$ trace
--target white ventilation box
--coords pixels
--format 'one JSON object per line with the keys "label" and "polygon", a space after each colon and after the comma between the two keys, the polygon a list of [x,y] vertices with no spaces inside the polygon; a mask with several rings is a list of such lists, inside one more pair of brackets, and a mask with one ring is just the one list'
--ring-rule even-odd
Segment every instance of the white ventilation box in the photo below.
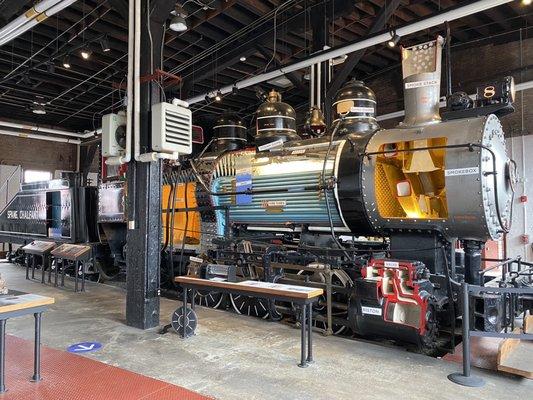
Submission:
{"label": "white ventilation box", "polygon": [[156,104],[152,106],[152,150],[157,152],[168,153],[191,154],[192,150],[192,115],[191,110],[185,107],[164,102]]}
{"label": "white ventilation box", "polygon": [[125,145],[126,120],[126,116],[123,112],[116,114],[113,113],[102,116],[102,155],[105,157],[110,157],[121,156],[125,154],[125,149],[121,144]]}

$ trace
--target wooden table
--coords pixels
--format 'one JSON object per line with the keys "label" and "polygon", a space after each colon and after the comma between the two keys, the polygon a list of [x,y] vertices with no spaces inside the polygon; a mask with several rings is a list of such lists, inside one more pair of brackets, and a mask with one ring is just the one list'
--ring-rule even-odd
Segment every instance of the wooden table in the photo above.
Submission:
{"label": "wooden table", "polygon": [[6,392],[5,383],[5,343],[6,321],[10,318],[33,314],[35,319],[34,365],[34,373],[31,381],[41,381],[40,370],[40,348],[41,320],[42,312],[46,311],[47,307],[55,302],[53,298],[11,290],[5,295],[0,295],[0,393]]}
{"label": "wooden table", "polygon": [[[188,289],[192,289],[191,304],[191,310],[194,316],[194,290],[213,290],[223,293],[238,294],[274,300],[291,302],[297,304],[301,307],[300,324],[301,322],[301,359],[298,365],[303,368],[314,361],[312,353],[312,303],[318,300],[318,297],[323,294],[323,289],[310,287],[274,283],[248,280],[236,283],[216,280],[210,280],[202,279],[186,276],[175,277],[175,281],[183,287],[183,306],[177,309],[174,313],[173,317],[182,318],[183,326],[182,337],[185,338],[193,333],[187,333],[187,320],[191,312],[187,310],[188,295],[187,293]],[[306,344],[306,335],[307,337],[307,347]]]}

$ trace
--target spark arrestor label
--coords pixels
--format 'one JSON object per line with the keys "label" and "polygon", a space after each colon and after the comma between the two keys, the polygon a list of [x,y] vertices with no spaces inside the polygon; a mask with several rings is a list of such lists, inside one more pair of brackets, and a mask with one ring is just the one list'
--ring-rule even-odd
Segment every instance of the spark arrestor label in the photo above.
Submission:
{"label": "spark arrestor label", "polygon": [[479,167],[468,167],[466,168],[450,169],[445,171],[445,177],[452,176],[474,175],[479,174]]}
{"label": "spark arrestor label", "polygon": [[409,82],[405,83],[405,89],[409,89],[423,87],[433,86],[437,86],[440,84],[439,80],[423,80],[425,81],[421,81]]}

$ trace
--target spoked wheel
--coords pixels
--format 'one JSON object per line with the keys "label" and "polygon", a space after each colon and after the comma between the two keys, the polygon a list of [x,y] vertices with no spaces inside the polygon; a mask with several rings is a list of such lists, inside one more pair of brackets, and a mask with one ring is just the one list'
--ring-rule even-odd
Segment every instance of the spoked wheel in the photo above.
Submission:
{"label": "spoked wheel", "polygon": [[185,338],[193,335],[196,329],[197,325],[197,316],[194,310],[188,307],[186,309],[185,318],[183,312],[183,307],[178,307],[173,313],[171,319],[171,326],[179,335],[183,337],[183,333],[185,330]]}
{"label": "spoked wheel", "polygon": [[269,317],[269,305],[268,300],[253,297],[244,295],[236,294],[230,294],[230,300],[232,305],[234,309],[238,314],[251,316],[260,318],[265,319]]}
{"label": "spoked wheel", "polygon": [[[352,285],[352,280],[343,270],[332,270],[332,286],[347,288]],[[313,315],[317,314],[323,316],[324,319],[327,319],[327,299],[325,291],[324,294],[320,296],[317,302],[313,303]],[[308,271],[300,270],[297,275],[309,275],[309,281],[314,282],[326,283],[326,276],[324,272],[320,271]],[[337,303],[347,304],[347,295],[334,290],[333,288],[331,297],[334,304]],[[332,308],[332,317],[347,319],[348,313],[347,309],[340,308],[333,305]],[[327,322],[313,318],[313,326],[320,330],[327,331]],[[333,334],[337,335],[342,333],[348,328],[344,325],[333,324],[332,329]]]}
{"label": "spoked wheel", "polygon": [[218,308],[222,305],[225,295],[222,293],[210,291],[202,290],[197,290],[196,293],[195,300],[196,304],[207,307],[214,308]]}

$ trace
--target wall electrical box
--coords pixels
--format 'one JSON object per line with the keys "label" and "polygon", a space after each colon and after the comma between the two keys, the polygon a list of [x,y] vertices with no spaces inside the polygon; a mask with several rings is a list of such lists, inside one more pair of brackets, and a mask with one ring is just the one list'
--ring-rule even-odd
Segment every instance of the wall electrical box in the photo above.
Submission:
{"label": "wall electrical box", "polygon": [[163,102],[152,106],[152,150],[157,152],[168,153],[191,154],[192,150],[192,114],[190,109],[182,106]]}
{"label": "wall electrical box", "polygon": [[102,156],[109,157],[121,156],[125,154],[126,140],[126,124],[127,122],[125,113],[121,112],[117,114],[107,114],[102,117]]}

